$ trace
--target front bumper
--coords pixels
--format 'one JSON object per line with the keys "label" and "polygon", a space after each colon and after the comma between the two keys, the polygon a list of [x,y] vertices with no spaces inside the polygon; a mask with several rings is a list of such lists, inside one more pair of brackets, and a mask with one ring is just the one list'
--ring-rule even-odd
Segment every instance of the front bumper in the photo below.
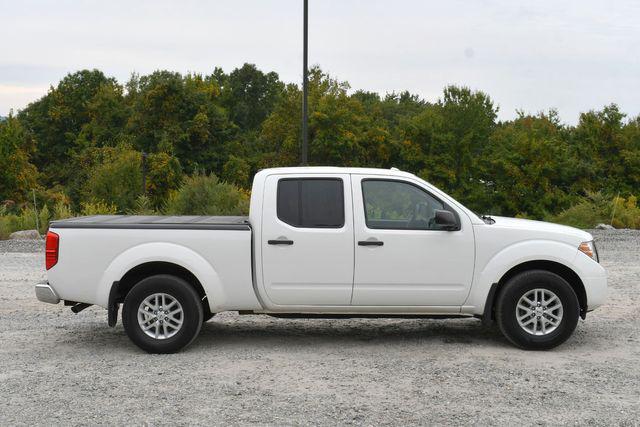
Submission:
{"label": "front bumper", "polygon": [[607,291],[607,273],[600,263],[596,262],[584,253],[578,250],[572,266],[582,281],[585,289],[587,302],[587,311],[590,311],[600,306],[606,301]]}
{"label": "front bumper", "polygon": [[57,304],[61,301],[54,289],[50,286],[48,282],[41,282],[35,285],[35,293],[38,300],[42,302],[53,304]]}
{"label": "front bumper", "polygon": [[591,311],[600,306],[605,302],[607,294],[607,278],[605,274],[594,277],[584,278],[583,280],[585,288],[587,299],[588,306],[587,311]]}

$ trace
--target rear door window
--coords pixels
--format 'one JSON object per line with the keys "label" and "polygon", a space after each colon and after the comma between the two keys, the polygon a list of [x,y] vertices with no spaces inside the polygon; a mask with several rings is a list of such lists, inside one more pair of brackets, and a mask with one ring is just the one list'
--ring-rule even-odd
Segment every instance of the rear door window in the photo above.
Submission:
{"label": "rear door window", "polygon": [[286,178],[278,180],[277,199],[277,215],[280,220],[294,227],[309,228],[340,228],[344,225],[345,219],[343,180],[336,178]]}

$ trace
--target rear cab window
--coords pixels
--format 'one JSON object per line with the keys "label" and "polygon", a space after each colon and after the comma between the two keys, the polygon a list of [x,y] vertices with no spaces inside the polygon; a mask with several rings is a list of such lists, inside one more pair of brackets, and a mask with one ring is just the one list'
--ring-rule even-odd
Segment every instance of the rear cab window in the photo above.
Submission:
{"label": "rear cab window", "polygon": [[345,223],[344,190],[343,180],[339,178],[283,178],[278,181],[277,192],[277,215],[278,219],[294,227],[305,228],[342,228]]}

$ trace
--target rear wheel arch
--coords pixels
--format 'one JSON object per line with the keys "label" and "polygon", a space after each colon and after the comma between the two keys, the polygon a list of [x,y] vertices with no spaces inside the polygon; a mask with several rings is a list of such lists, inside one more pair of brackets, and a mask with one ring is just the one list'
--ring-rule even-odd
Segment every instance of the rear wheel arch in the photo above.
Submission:
{"label": "rear wheel arch", "polygon": [[177,277],[188,283],[196,292],[201,300],[205,319],[209,318],[213,315],[210,311],[207,295],[199,279],[190,271],[184,267],[170,262],[158,261],[144,263],[132,268],[124,274],[120,280],[113,283],[109,294],[108,307],[108,320],[109,326],[115,326],[117,319],[118,306],[123,303],[127,295],[135,285],[145,278],[157,275],[164,274]]}
{"label": "rear wheel arch", "polygon": [[492,288],[493,292],[490,291],[488,297],[485,308],[485,316],[491,316],[484,321],[490,321],[495,320],[495,309],[497,301],[504,286],[509,280],[517,275],[526,271],[537,270],[548,271],[558,275],[568,282],[576,294],[580,307],[580,316],[584,319],[586,315],[587,305],[587,299],[584,285],[577,273],[565,265],[554,261],[542,260],[535,260],[522,263],[515,266],[506,272]]}

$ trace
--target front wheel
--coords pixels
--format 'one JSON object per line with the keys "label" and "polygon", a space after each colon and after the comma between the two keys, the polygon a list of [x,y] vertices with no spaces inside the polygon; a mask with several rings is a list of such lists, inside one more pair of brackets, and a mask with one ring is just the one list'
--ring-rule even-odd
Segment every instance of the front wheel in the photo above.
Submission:
{"label": "front wheel", "polygon": [[189,283],[177,277],[169,275],[156,275],[144,279],[135,285],[127,295],[124,302],[123,311],[123,326],[130,339],[140,348],[150,353],[175,353],[188,345],[198,336],[203,320],[203,308],[197,293]]}
{"label": "front wheel", "polygon": [[509,280],[502,289],[499,295],[496,307],[496,317],[498,325],[506,338],[519,347],[532,350],[544,350],[553,348],[563,343],[571,336],[577,325],[579,314],[579,303],[575,292],[568,282],[561,277],[551,272],[542,270],[534,270],[521,273]]}

